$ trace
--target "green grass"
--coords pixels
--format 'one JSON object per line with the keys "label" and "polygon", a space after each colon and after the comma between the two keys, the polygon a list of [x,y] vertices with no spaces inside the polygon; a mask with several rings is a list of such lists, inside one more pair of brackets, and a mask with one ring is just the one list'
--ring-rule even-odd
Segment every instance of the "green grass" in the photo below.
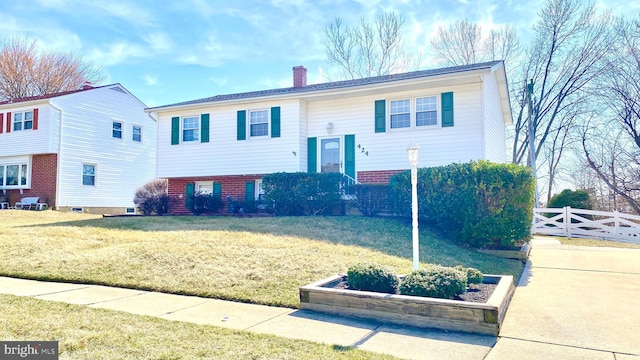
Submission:
{"label": "green grass", "polygon": [[350,347],[334,346],[228,329],[204,325],[198,325],[87,307],[0,294],[0,340],[59,341],[60,359],[229,359],[233,360],[244,359],[396,359],[391,356],[363,351]]}
{"label": "green grass", "polygon": [[[411,227],[397,220],[359,217],[284,217],[262,218],[196,217],[130,217],[104,218],[93,215],[52,212],[0,211],[0,253],[5,254],[0,265],[0,275],[49,280],[92,283],[201,296],[279,306],[298,307],[298,287],[338,273],[346,273],[349,266],[362,261],[369,261],[390,267],[401,274],[412,270]],[[518,279],[522,269],[521,262],[477,253],[442,240],[437,234],[424,229],[420,233],[420,262],[475,267],[486,273],[514,275]]]}
{"label": "green grass", "polygon": [[564,237],[554,237],[557,239],[564,245],[582,246],[593,247],[602,247],[625,248],[640,249],[640,244],[635,244],[613,241],[601,240],[597,239],[579,238],[571,238],[571,239]]}

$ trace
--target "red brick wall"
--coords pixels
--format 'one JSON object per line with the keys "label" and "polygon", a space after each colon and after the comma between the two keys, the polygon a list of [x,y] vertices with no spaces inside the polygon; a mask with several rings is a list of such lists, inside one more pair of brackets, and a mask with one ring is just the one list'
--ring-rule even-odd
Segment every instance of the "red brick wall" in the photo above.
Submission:
{"label": "red brick wall", "polygon": [[405,170],[382,170],[380,171],[361,171],[357,173],[357,178],[358,182],[365,184],[388,184],[390,177]]}
{"label": "red brick wall", "polygon": [[51,209],[55,206],[57,171],[57,154],[45,154],[41,155],[35,155],[32,157],[31,188],[23,190],[22,195],[19,190],[6,190],[9,197],[9,201],[12,206],[23,197],[33,197],[37,196],[41,197],[40,202],[46,202]]}
{"label": "red brick wall", "polygon": [[245,183],[249,181],[253,181],[257,179],[261,179],[263,175],[240,175],[236,176],[225,176],[203,177],[179,178],[173,178],[168,180],[168,194],[172,202],[170,214],[188,214],[192,213],[186,207],[186,184],[198,181],[216,182],[221,184],[222,195],[221,196],[223,200],[229,195],[235,199],[244,199],[245,193]]}

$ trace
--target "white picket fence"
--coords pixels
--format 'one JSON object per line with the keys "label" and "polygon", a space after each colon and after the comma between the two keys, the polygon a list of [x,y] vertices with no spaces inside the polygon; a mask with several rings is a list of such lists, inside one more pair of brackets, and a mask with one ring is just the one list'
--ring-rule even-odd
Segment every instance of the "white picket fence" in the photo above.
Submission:
{"label": "white picket fence", "polygon": [[616,212],[606,212],[571,208],[567,207],[564,208],[538,208],[534,209],[534,217],[532,227],[532,234],[538,234],[558,236],[590,238],[608,240],[612,240],[631,243],[640,244],[640,216],[632,215]]}

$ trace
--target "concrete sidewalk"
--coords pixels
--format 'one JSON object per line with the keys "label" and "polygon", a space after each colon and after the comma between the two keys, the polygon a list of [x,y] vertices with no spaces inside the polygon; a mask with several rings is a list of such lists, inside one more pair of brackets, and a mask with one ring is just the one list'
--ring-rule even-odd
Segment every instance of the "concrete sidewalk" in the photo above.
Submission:
{"label": "concrete sidewalk", "polygon": [[211,299],[91,285],[54,283],[0,277],[0,293],[109,309],[137,314],[156,316],[164,319],[211,325],[337,345],[349,346],[408,359],[579,359],[640,360],[640,299],[640,250],[563,247],[556,241],[548,241],[537,238],[532,242],[533,250],[508,311],[499,338],[488,336],[393,326],[306,311],[247,304]]}

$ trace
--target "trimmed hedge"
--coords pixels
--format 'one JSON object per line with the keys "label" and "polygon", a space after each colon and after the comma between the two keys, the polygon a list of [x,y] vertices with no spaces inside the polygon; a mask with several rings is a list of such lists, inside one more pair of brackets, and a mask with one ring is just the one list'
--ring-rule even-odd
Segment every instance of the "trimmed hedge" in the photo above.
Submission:
{"label": "trimmed hedge", "polygon": [[405,295],[431,297],[448,299],[452,299],[456,296],[466,292],[467,284],[467,272],[455,268],[432,265],[421,269],[413,271],[402,280],[400,287],[400,294]]}
{"label": "trimmed hedge", "polygon": [[393,271],[379,265],[368,263],[360,263],[348,268],[347,281],[350,287],[359,290],[394,294],[398,292],[399,284],[399,278]]}
{"label": "trimmed hedge", "polygon": [[[521,241],[526,241],[529,237],[533,213],[534,191],[534,180],[528,167],[512,164],[498,164],[483,160],[462,164],[457,163],[439,167],[418,169],[418,203],[420,220],[433,223],[457,242],[463,245],[475,248],[511,248]],[[406,171],[393,176],[390,181],[393,207],[398,215],[410,217],[411,207],[411,194],[410,171]]]}
{"label": "trimmed hedge", "polygon": [[341,196],[341,187],[342,175],[339,173],[306,173],[302,172],[292,173],[279,172],[263,176],[262,182],[265,193],[265,200],[273,204],[274,210],[276,215],[316,215],[321,214],[330,207],[340,202]]}
{"label": "trimmed hedge", "polygon": [[548,208],[559,208],[570,207],[578,209],[586,209],[590,210],[593,209],[593,203],[590,197],[590,194],[585,190],[577,190],[573,191],[569,189],[565,189],[560,193],[553,196],[550,200],[547,205]]}

